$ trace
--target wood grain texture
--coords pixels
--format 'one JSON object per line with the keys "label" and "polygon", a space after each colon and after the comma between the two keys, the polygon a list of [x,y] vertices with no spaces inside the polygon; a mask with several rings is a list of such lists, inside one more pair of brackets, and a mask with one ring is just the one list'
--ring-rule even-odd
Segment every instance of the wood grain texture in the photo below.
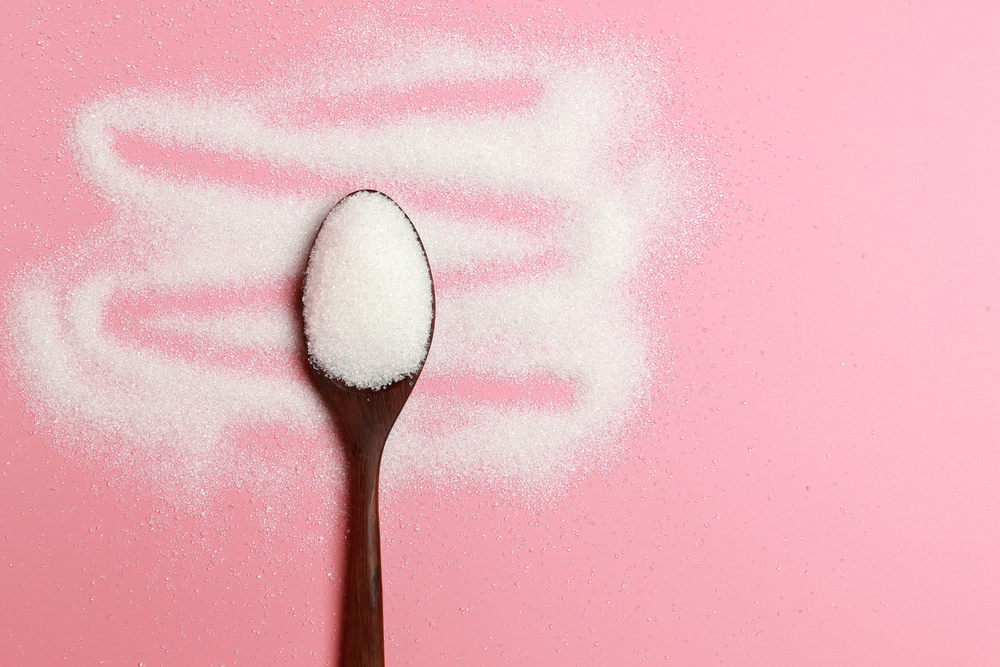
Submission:
{"label": "wood grain texture", "polygon": [[316,380],[331,407],[350,460],[350,485],[351,499],[346,618],[341,665],[353,667],[380,667],[384,665],[384,642],[378,492],[380,463],[386,440],[390,431],[412,390],[419,373],[376,391],[350,388],[314,369]]}

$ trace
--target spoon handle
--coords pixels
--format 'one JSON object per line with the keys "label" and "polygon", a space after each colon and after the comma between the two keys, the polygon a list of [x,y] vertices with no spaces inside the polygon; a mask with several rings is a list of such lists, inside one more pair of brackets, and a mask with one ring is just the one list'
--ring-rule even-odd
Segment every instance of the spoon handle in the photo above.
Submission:
{"label": "spoon handle", "polygon": [[358,448],[353,458],[354,472],[352,486],[351,534],[349,552],[349,569],[345,642],[343,667],[384,667],[383,611],[378,496],[378,485],[381,448]]}
{"label": "spoon handle", "polygon": [[376,391],[360,391],[346,388],[318,372],[315,379],[332,408],[352,467],[349,478],[351,498],[346,606],[341,667],[384,667],[383,609],[378,494],[379,470],[384,447],[389,434],[413,387],[419,373]]}

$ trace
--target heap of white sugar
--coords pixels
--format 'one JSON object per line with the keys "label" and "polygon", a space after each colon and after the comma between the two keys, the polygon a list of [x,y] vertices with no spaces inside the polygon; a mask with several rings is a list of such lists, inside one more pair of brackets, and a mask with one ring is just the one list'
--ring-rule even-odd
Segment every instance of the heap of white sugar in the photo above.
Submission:
{"label": "heap of white sugar", "polygon": [[303,297],[306,340],[311,360],[329,376],[357,388],[378,389],[418,372],[424,361],[430,337],[433,312],[433,290],[426,258],[415,230],[401,209],[385,195],[372,191],[358,191],[346,197],[335,206],[321,227],[310,256]]}

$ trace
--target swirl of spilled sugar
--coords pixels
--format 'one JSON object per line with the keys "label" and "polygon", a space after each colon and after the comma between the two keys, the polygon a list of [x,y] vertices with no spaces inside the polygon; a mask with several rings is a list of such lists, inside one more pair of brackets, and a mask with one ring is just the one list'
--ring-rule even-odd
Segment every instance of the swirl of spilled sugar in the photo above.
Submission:
{"label": "swirl of spilled sugar", "polygon": [[[669,159],[673,146],[655,130],[664,85],[632,52],[571,58],[463,45],[455,39],[429,39],[365,64],[364,77],[331,76],[319,86],[326,98],[366,96],[373,90],[409,91],[420,85],[446,84],[475,90],[490,81],[528,81],[538,94],[519,106],[464,112],[417,111],[347,123],[282,124],[280,95],[236,99],[139,91],[109,95],[79,110],[72,139],[84,177],[118,209],[113,226],[83,258],[66,266],[44,261],[19,285],[11,312],[24,379],[30,392],[65,433],[93,432],[101,436],[71,441],[70,447],[128,462],[188,497],[236,479],[258,479],[280,474],[225,439],[232,423],[276,422],[326,428],[325,411],[295,360],[305,354],[294,299],[242,303],[224,299],[215,309],[184,303],[183,294],[241,294],[257,285],[297,284],[312,240],[334,198],[299,192],[259,193],[220,178],[153,168],[123,156],[122,139],[136,138],[145,145],[216,154],[341,184],[333,194],[376,185],[397,199],[418,227],[434,272],[453,276],[438,289],[436,334],[422,377],[390,438],[382,475],[390,487],[418,475],[446,480],[477,479],[505,486],[546,488],[613,450],[620,431],[636,417],[649,384],[649,334],[628,287],[651,235],[670,237],[682,222],[684,192],[698,177]],[[242,349],[225,365],[211,354]],[[179,302],[157,311],[156,304],[173,295]],[[284,471],[299,469],[291,452]],[[110,259],[104,247],[126,249]]]}

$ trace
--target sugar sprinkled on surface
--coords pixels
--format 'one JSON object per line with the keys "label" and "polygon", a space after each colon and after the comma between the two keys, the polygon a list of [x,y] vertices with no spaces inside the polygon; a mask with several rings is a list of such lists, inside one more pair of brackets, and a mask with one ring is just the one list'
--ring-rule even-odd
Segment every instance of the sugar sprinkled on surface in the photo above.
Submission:
{"label": "sugar sprinkled on surface", "polygon": [[433,289],[423,249],[412,225],[398,205],[381,193],[358,190],[337,203],[322,225],[310,255],[303,297],[303,313],[308,353],[311,359],[329,376],[357,388],[376,390],[418,372],[424,361],[430,336],[433,313]]}
{"label": "sugar sprinkled on surface", "polygon": [[[400,42],[392,32],[368,24],[364,40],[327,45],[310,65],[271,84],[228,93],[141,88],[101,94],[77,109],[70,139],[83,181],[104,196],[114,213],[107,228],[71,249],[40,260],[12,287],[6,309],[25,393],[65,448],[86,457],[109,458],[184,504],[231,484],[281,488],[282,478],[324,487],[339,466],[326,439],[328,416],[303,370],[304,344],[295,304],[295,282],[305,269],[310,242],[334,201],[361,186],[386,191],[418,224],[437,278],[435,341],[417,386],[390,438],[383,466],[383,486],[405,488],[416,479],[545,492],[598,463],[607,462],[644,409],[655,350],[642,301],[657,290],[664,264],[685,252],[697,234],[713,177],[687,147],[688,133],[677,124],[667,70],[635,40],[594,37],[595,42],[481,41],[414,29]],[[263,424],[293,429],[306,444],[279,451],[248,449],[230,431]],[[520,91],[511,100],[490,97],[498,89]],[[251,296],[221,299],[212,309],[202,305],[220,294]],[[475,397],[462,387],[490,386]],[[248,184],[259,171],[272,175]]]}

